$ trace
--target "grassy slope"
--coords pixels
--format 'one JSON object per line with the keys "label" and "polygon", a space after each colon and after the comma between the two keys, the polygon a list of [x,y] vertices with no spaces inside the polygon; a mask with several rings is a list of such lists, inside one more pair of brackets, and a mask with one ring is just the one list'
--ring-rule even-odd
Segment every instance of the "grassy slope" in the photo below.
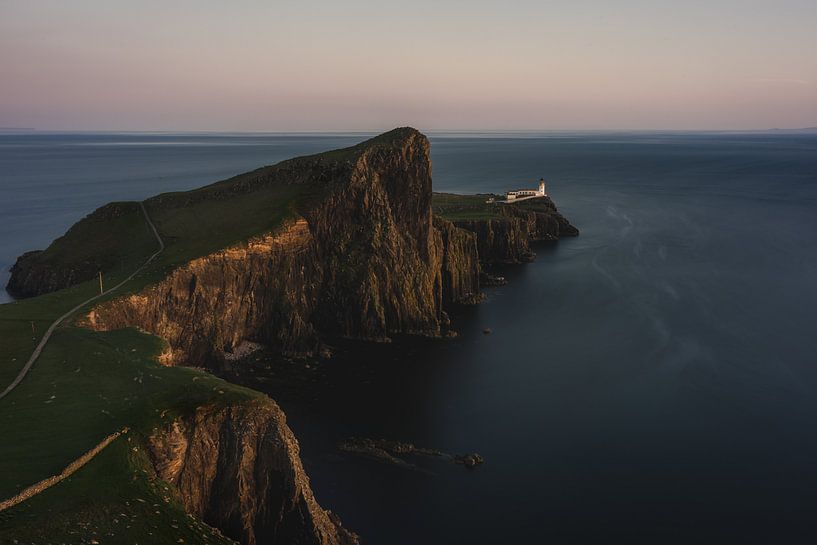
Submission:
{"label": "grassy slope", "polygon": [[8,543],[115,544],[163,545],[173,543],[224,545],[236,543],[186,514],[182,506],[173,500],[170,488],[166,483],[153,478],[150,463],[144,450],[126,436],[112,443],[89,464],[62,483],[8,511],[0,512],[0,543]]}
{"label": "grassy slope", "polygon": [[[164,419],[206,404],[248,401],[261,394],[231,384],[191,368],[164,368],[154,361],[161,348],[159,339],[131,330],[102,333],[66,325],[55,332],[33,369],[18,388],[0,402],[0,499],[4,499],[46,477],[54,475],[109,434],[128,425],[133,431],[128,435],[136,439]],[[269,185],[248,193],[206,195],[215,187],[229,187],[230,180],[197,191],[165,195],[146,204],[167,246],[164,254],[112,297],[138,290],[164,277],[167,271],[187,261],[279,227],[291,212],[305,186]],[[0,543],[8,537],[38,540],[62,535],[62,542],[81,542],[67,537],[81,524],[99,525],[98,535],[105,536],[109,511],[128,512],[121,498],[148,496],[145,463],[122,454],[122,437],[67,481],[0,515]],[[53,263],[89,258],[88,247],[104,253],[111,266],[105,273],[106,286],[118,283],[156,250],[156,242],[137,206],[133,212],[109,222],[82,221],[43,252]],[[68,309],[98,292],[96,279],[54,293],[0,306],[0,385],[8,384],[22,367],[48,325]],[[149,509],[145,512],[153,522],[130,523],[127,542],[166,543],[172,529],[169,524],[158,524],[168,532],[151,532],[152,525],[170,516],[180,520],[181,510],[160,500],[159,516]],[[192,530],[178,535],[188,542],[220,542],[198,534]],[[136,513],[143,507],[139,501],[130,503]],[[118,526],[121,537],[126,528]]]}
{"label": "grassy slope", "polygon": [[125,277],[144,262],[144,256],[149,255],[155,250],[156,242],[146,223],[138,203],[134,202],[115,202],[107,205],[93,212],[72,226],[67,233],[54,241],[47,249],[30,259],[45,268],[81,271],[77,274],[87,274],[86,278],[93,276],[97,270],[103,270],[106,282],[115,277]]}
{"label": "grassy slope", "polygon": [[[165,483],[151,481],[148,460],[136,449],[141,437],[162,421],[205,404],[247,402],[261,395],[191,368],[163,368],[154,360],[161,348],[160,340],[134,330],[95,332],[68,325],[57,330],[28,376],[0,405],[0,500],[56,473],[108,435],[127,426],[133,431],[119,439],[72,477],[16,507],[0,514],[0,542],[13,538],[37,542],[59,537],[59,543],[88,542],[96,535],[99,542],[175,543],[180,536],[187,543],[222,543],[183,514],[179,506],[166,501]],[[292,165],[288,161],[277,167],[268,167],[193,191],[166,194],[147,200],[146,206],[167,248],[152,264],[110,298],[138,290],[165,277],[168,271],[191,260],[280,227],[306,199],[315,199],[321,188],[303,179],[300,184],[269,183],[278,168]],[[156,249],[156,243],[135,203],[117,203],[124,212],[111,221],[83,220],[49,247],[40,257],[55,266],[90,259],[104,263],[106,285],[114,285],[137,267]],[[23,365],[47,326],[57,317],[98,290],[96,279],[54,293],[0,306],[0,384],[8,384]],[[368,146],[393,147],[408,129],[398,129],[357,146],[306,158],[318,162],[350,161]]]}
{"label": "grassy slope", "polygon": [[549,207],[549,201],[545,199],[532,199],[510,204],[490,203],[485,202],[491,197],[499,198],[497,195],[484,194],[472,195],[461,195],[446,193],[434,193],[432,203],[435,215],[450,221],[467,220],[498,219],[506,217],[502,212],[504,207],[515,207],[530,210],[540,210],[544,212],[553,212]]}
{"label": "grassy slope", "polygon": [[[161,515],[149,516],[155,522],[169,516],[179,519],[178,507],[154,500],[147,490],[151,473],[141,471],[149,466],[144,460],[123,456],[119,445],[132,438],[134,446],[157,425],[203,405],[242,403],[262,396],[254,391],[236,386],[196,369],[163,367],[154,361],[162,343],[155,337],[130,329],[111,332],[96,332],[67,326],[56,333],[27,379],[3,401],[0,425],[0,497],[8,497],[47,476],[55,474],[109,434],[128,426],[132,431],[124,438],[120,438],[97,458],[70,478],[33,500],[0,514],[0,543],[4,536],[33,536],[62,535],[81,523],[101,527],[111,522],[104,513],[128,511],[123,500],[140,497],[150,504],[159,503]],[[132,522],[130,528],[140,543],[149,541],[141,531],[147,529]],[[145,514],[141,501],[129,510]],[[162,483],[153,483],[152,488],[167,486]]]}

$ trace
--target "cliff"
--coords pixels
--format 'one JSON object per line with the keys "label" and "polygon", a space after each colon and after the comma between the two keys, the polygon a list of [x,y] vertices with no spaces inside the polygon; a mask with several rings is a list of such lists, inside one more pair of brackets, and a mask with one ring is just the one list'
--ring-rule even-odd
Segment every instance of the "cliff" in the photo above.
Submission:
{"label": "cliff", "polygon": [[[262,179],[240,190],[252,192],[255,187],[278,183],[297,183],[307,188],[293,205],[293,215],[273,231],[192,260],[170,271],[162,280],[134,294],[98,305],[88,314],[86,324],[101,331],[135,325],[168,341],[172,351],[168,361],[213,365],[245,340],[263,343],[290,355],[308,355],[323,351],[325,341],[334,337],[384,340],[396,332],[434,336],[446,334],[445,304],[467,301],[479,292],[479,269],[475,237],[446,221],[433,221],[431,205],[431,170],[428,139],[414,129],[399,129],[347,150],[286,161],[266,172]],[[145,202],[150,214],[162,217],[163,198],[158,197]]]}
{"label": "cliff", "polygon": [[479,289],[480,267],[476,234],[456,226],[451,222],[435,217],[434,226],[440,238],[443,251],[443,257],[441,265],[441,275],[443,304],[449,304],[462,303],[467,304],[478,300],[480,294]]}
{"label": "cliff", "polygon": [[218,528],[227,536],[247,545],[274,543],[306,545],[351,545],[357,543],[357,537],[341,527],[336,517],[321,508],[315,500],[300,461],[298,443],[285,422],[284,414],[273,401],[267,400],[236,406],[198,408],[193,415],[178,418],[152,434],[148,440],[148,450],[158,475],[164,480],[174,485],[178,496],[187,511],[210,525]]}
{"label": "cliff", "polygon": [[484,266],[499,263],[519,263],[531,261],[535,256],[530,246],[530,242],[555,241],[563,237],[577,236],[580,232],[560,214],[552,200],[547,197],[528,200],[512,204],[487,203],[488,195],[469,195],[435,194],[434,203],[435,214],[452,222],[454,226],[475,233],[480,261]]}
{"label": "cliff", "polygon": [[[448,207],[432,206],[431,166],[428,140],[414,129],[403,127],[348,149],[284,161],[193,191],[159,195],[143,203],[165,244],[165,251],[127,286],[130,292],[93,306],[79,322],[100,332],[135,327],[154,334],[168,343],[162,362],[216,368],[245,341],[259,342],[290,356],[323,353],[335,337],[382,340],[399,333],[439,336],[450,334],[447,310],[453,304],[478,302],[481,263],[522,262],[533,257],[528,242],[578,234],[547,199],[489,208],[482,197],[451,196]],[[173,485],[187,511],[243,543],[347,544],[357,540],[315,502],[298,456],[298,446],[279,408],[270,399],[241,398],[231,403],[185,402],[183,411],[167,402],[161,406],[178,417],[148,435],[149,454],[159,476]],[[155,241],[137,203],[112,203],[88,216],[42,252],[23,255],[14,268],[10,284],[20,295],[45,293],[92,279],[102,270],[108,279],[132,271],[155,251]],[[188,379],[173,397],[181,399],[211,378],[198,377],[193,387]],[[462,199],[483,203],[463,213]],[[166,376],[155,387],[166,392],[171,381]],[[103,378],[118,371],[111,366],[95,375]],[[99,346],[109,349],[116,345],[106,341]],[[189,371],[163,367],[167,371]]]}

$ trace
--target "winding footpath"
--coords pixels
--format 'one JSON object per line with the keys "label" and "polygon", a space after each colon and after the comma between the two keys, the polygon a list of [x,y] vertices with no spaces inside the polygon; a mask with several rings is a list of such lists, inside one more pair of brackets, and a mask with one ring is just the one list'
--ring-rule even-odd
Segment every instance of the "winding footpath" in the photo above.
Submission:
{"label": "winding footpath", "polygon": [[16,377],[11,383],[0,395],[0,400],[2,399],[14,390],[26,376],[36,361],[55,330],[60,324],[76,312],[88,304],[118,289],[131,280],[140,272],[146,268],[154,259],[164,251],[165,245],[154,224],[148,214],[143,202],[139,204],[147,223],[151,229],[159,245],[158,250],[153,254],[138,268],[134,271],[126,278],[118,284],[80,303],[55,320],[48,328],[28,360]]}

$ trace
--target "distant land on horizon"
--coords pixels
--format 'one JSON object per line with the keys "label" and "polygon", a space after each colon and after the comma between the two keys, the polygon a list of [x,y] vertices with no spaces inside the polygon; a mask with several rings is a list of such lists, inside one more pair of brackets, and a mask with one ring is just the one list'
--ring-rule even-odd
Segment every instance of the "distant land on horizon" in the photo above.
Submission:
{"label": "distant land on horizon", "polygon": [[[817,126],[810,127],[751,129],[640,129],[636,128],[604,129],[545,129],[516,129],[512,128],[498,129],[429,129],[425,131],[429,134],[457,133],[464,134],[543,133],[696,133],[780,133],[817,134]],[[32,127],[8,127],[0,126],[0,133],[28,133],[32,132],[49,133],[85,133],[162,134],[314,134],[378,134],[380,129],[360,130],[338,130],[334,129],[318,130],[268,130],[264,131],[231,129],[219,130],[214,129],[206,130],[199,130],[177,129],[172,130],[128,129],[79,129],[75,130],[59,129],[40,129]]]}
{"label": "distant land on horizon", "polygon": [[[515,129],[511,128],[501,129],[427,129],[426,133],[432,136],[460,134],[465,135],[488,134],[498,135],[507,134],[590,134],[594,133],[613,134],[632,133],[663,134],[753,134],[817,134],[817,126],[793,128],[741,129],[606,129]],[[0,127],[0,135],[25,133],[92,134],[143,134],[166,135],[195,134],[232,134],[236,135],[251,134],[304,134],[343,134],[372,135],[380,133],[380,129],[360,130],[268,130],[264,131],[248,130],[190,130],[186,129],[164,130],[134,129],[79,129],[75,130],[57,129],[40,129],[32,127]]]}
{"label": "distant land on horizon", "polygon": [[817,133],[817,127],[802,127],[804,128],[782,129],[778,128],[770,129],[769,132],[778,132],[801,133]]}

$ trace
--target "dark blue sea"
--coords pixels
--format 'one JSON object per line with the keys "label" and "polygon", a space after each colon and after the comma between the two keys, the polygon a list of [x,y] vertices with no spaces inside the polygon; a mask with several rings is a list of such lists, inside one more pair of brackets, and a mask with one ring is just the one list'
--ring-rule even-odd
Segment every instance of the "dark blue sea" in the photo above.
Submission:
{"label": "dark blue sea", "polygon": [[[284,401],[318,500],[337,514],[370,545],[564,543],[814,543],[817,539],[817,136],[763,133],[646,133],[442,134],[431,135],[435,190],[453,192],[498,192],[545,178],[555,203],[581,231],[581,237],[538,247],[535,263],[502,269],[510,284],[489,290],[486,303],[454,314],[458,338],[447,342],[406,342],[341,350],[313,392]],[[365,134],[291,135],[203,134],[34,134],[0,135],[0,265],[5,272],[19,252],[43,247],[81,217],[109,200],[142,199],[159,192],[192,188],[290,157],[353,144]],[[450,452],[480,452],[487,463],[473,471],[441,461],[422,460],[414,471],[341,454],[335,442],[351,435],[397,439]]]}

